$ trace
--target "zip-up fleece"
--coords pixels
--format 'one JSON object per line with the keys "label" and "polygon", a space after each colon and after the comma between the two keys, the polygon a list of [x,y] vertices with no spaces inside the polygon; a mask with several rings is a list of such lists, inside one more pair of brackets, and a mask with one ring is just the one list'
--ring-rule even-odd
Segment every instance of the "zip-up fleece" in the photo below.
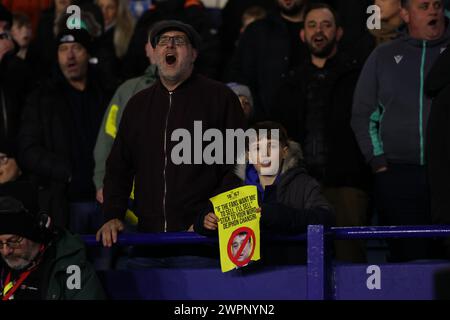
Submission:
{"label": "zip-up fleece", "polygon": [[446,20],[447,30],[439,40],[428,41],[415,39],[405,34],[399,38],[376,48],[366,62],[360,77],[354,94],[353,111],[351,124],[365,159],[375,170],[390,163],[425,165],[425,136],[431,101],[424,93],[424,80],[434,62],[450,42],[450,29]]}
{"label": "zip-up fleece", "polygon": [[[172,92],[168,91],[159,80],[152,86],[138,93],[130,100],[125,109],[116,139],[106,164],[106,172],[104,182],[104,204],[103,208],[106,220],[117,218],[123,219],[126,210],[134,176],[135,178],[135,213],[139,219],[138,230],[144,232],[181,231],[188,229],[194,222],[194,218],[199,214],[212,210],[208,198],[239,185],[239,181],[233,174],[233,166],[217,164],[193,164],[194,157],[202,158],[201,150],[195,147],[195,138],[201,138],[200,134],[194,135],[194,121],[202,121],[203,132],[210,128],[218,129],[225,136],[225,129],[245,128],[245,119],[238,98],[229,88],[222,84],[199,75],[194,74]],[[177,164],[173,163],[172,150],[175,155],[183,156],[180,143],[190,141],[192,147],[185,149],[192,164]],[[171,136],[177,128],[182,130],[177,131],[182,137],[177,139]],[[203,148],[211,143],[205,142]]]}

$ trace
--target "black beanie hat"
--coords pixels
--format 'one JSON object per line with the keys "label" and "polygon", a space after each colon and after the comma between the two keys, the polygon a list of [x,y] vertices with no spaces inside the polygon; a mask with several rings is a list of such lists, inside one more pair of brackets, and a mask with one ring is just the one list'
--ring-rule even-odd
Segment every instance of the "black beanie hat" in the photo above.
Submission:
{"label": "black beanie hat", "polygon": [[37,194],[36,188],[30,183],[25,181],[21,182],[17,182],[8,183],[0,187],[0,235],[11,234],[21,236],[38,243],[42,242],[42,233],[39,226],[39,220]]}
{"label": "black beanie hat", "polygon": [[20,236],[36,242],[40,242],[41,236],[40,236],[37,222],[32,213],[27,210],[21,202],[12,197],[7,196],[5,197],[0,197],[0,235],[8,234]]}
{"label": "black beanie hat", "polygon": [[93,44],[93,39],[87,30],[83,29],[84,28],[78,29],[71,29],[65,28],[57,35],[57,46],[58,46],[64,43],[79,43],[86,49],[89,54],[92,54]]}

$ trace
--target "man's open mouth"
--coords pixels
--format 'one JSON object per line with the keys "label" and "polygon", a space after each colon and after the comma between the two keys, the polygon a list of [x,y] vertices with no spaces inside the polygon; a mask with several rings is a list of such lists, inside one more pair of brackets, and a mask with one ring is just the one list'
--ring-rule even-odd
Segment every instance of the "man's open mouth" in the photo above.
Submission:
{"label": "man's open mouth", "polygon": [[67,64],[68,69],[72,69],[76,68],[77,64],[78,63],[72,62]]}
{"label": "man's open mouth", "polygon": [[169,54],[171,53],[167,54],[165,58],[168,65],[172,65],[176,63],[176,56],[173,54]]}
{"label": "man's open mouth", "polygon": [[313,40],[314,44],[319,45],[323,44],[326,40],[326,38],[324,36],[320,35],[321,36],[317,36],[313,37]]}
{"label": "man's open mouth", "polygon": [[431,26],[435,26],[436,25],[438,20],[436,19],[432,19],[434,20],[429,21],[428,25]]}

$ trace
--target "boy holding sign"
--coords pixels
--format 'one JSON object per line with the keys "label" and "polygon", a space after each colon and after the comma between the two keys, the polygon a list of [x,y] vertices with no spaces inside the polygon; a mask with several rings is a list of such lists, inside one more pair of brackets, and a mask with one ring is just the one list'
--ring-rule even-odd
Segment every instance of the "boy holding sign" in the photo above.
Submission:
{"label": "boy holding sign", "polygon": [[[256,186],[261,214],[260,222],[261,230],[283,234],[306,233],[307,226],[313,224],[321,224],[327,226],[333,225],[335,220],[334,213],[331,207],[322,195],[319,184],[311,177],[307,175],[306,170],[301,167],[302,154],[300,146],[295,141],[289,140],[285,129],[278,123],[268,121],[259,123],[253,127],[257,133],[264,129],[268,131],[268,136],[259,136],[257,141],[249,145],[246,153],[247,163],[243,165],[237,165],[235,172],[245,185]],[[286,247],[269,250],[260,254],[266,263],[274,262],[279,263],[303,263],[305,258],[299,250],[293,250]],[[196,227],[196,232],[206,234],[218,229],[218,217],[212,212],[200,217]],[[263,147],[262,143],[266,145],[268,152],[265,158],[258,155],[258,150]],[[279,130],[278,139],[271,139],[271,130]],[[274,167],[273,164],[278,161],[279,165]]]}

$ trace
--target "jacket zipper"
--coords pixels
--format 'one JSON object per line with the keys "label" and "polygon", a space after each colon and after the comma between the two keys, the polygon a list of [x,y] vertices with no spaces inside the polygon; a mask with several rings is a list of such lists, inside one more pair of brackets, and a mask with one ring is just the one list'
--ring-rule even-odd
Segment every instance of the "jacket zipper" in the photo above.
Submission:
{"label": "jacket zipper", "polygon": [[164,134],[164,168],[163,172],[164,184],[163,205],[164,225],[164,232],[167,232],[167,226],[166,205],[167,185],[166,172],[168,159],[167,154],[167,136],[168,122],[171,109],[172,105],[172,99],[173,91],[169,91],[169,106],[168,111],[166,116],[166,120]]}
{"label": "jacket zipper", "polygon": [[426,54],[426,49],[427,41],[425,40],[423,41],[422,54],[421,62],[420,77],[420,90],[419,113],[419,136],[420,142],[419,140],[420,147],[419,145],[420,151],[420,165],[424,165],[424,146],[423,123],[423,106],[424,98],[423,94],[424,92],[424,73]]}

